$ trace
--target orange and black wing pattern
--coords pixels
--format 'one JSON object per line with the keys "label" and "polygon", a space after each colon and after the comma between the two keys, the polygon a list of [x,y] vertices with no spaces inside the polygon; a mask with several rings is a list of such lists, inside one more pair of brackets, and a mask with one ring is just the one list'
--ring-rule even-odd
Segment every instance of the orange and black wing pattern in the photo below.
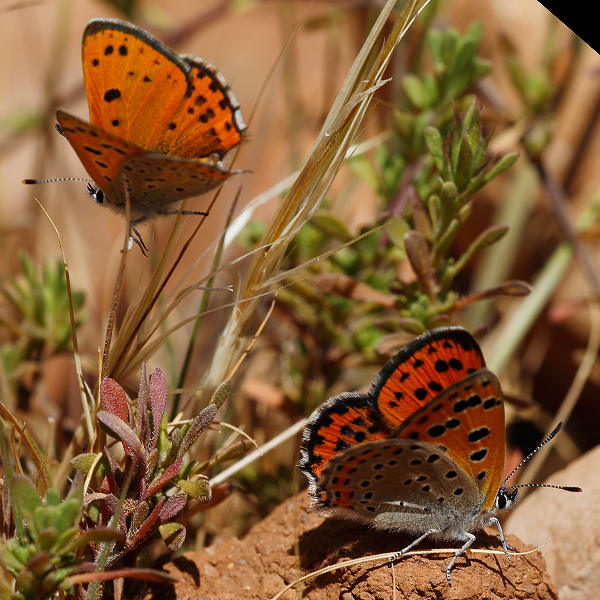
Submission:
{"label": "orange and black wing pattern", "polygon": [[390,430],[394,430],[405,421],[408,417],[450,386],[476,371],[485,368],[485,362],[480,348],[472,336],[465,330],[459,327],[443,327],[426,333],[407,345],[386,364],[378,376],[369,393],[373,406],[379,417]]}

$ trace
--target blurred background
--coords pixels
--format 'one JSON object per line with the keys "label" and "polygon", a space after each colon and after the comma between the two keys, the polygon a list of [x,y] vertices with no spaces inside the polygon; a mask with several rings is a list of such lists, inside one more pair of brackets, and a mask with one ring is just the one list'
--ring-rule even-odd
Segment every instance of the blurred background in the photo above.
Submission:
{"label": "blurred background", "polygon": [[[210,226],[193,239],[169,291],[185,286],[210,271],[213,256],[209,249],[223,229],[237,191],[236,216],[254,199],[299,169],[312,146],[331,105],[382,4],[376,0],[317,2],[262,0],[224,0],[52,1],[0,0],[0,283],[7,286],[24,272],[19,253],[27,252],[34,266],[61,259],[56,235],[34,198],[42,203],[59,230],[69,266],[72,286],[85,295],[78,338],[86,376],[92,386],[97,378],[97,348],[102,346],[124,232],[124,220],[92,202],[83,182],[58,182],[33,187],[20,184],[24,178],[88,177],[71,147],[54,129],[56,108],[63,108],[86,120],[88,115],[81,69],[81,34],[91,17],[130,19],[178,52],[206,58],[223,73],[238,100],[249,131],[234,164],[247,172],[228,181],[210,215]],[[475,20],[484,27],[479,56],[492,62],[492,71],[471,90],[478,97],[487,134],[495,127],[489,154],[520,151],[520,161],[477,193],[471,217],[455,239],[451,251],[459,256],[486,226],[507,222],[511,228],[490,260],[483,252],[456,280],[456,291],[464,295],[514,278],[533,283],[566,236],[560,219],[574,226],[600,195],[600,58],[534,0],[449,0],[434,3],[433,29],[456,28],[462,35]],[[317,404],[333,394],[352,389],[367,389],[385,359],[385,353],[338,352],[333,342],[325,351],[315,323],[310,327],[298,317],[299,307],[289,298],[279,304],[237,377],[234,394],[221,418],[241,428],[260,445],[310,412]],[[590,333],[590,303],[598,291],[598,221],[593,217],[583,233],[574,232],[580,260],[570,260],[519,344],[498,373],[504,389],[530,406],[509,429],[521,456],[540,437],[561,404],[580,365]],[[50,353],[47,345],[18,360],[14,345],[23,335],[23,320],[5,298],[2,306],[3,398],[45,448],[48,418],[56,419],[56,454],[67,443],[80,418],[81,409],[71,350],[58,346]],[[198,536],[204,542],[239,534],[305,483],[297,470],[298,437],[241,472],[236,490],[206,521]],[[344,167],[328,195],[328,207],[354,236],[377,223],[386,206],[358,168]],[[555,469],[598,443],[600,363],[595,363],[571,416]],[[379,91],[361,133],[361,141],[388,130],[405,95],[400,81],[412,56],[421,48],[423,23],[419,20],[388,71],[395,78]],[[139,226],[151,256],[133,250],[128,259],[122,301],[124,306],[146,283],[172,228],[173,217]],[[484,354],[491,350],[521,298],[496,300],[487,308],[454,313],[451,320],[472,330],[485,325]],[[184,388],[194,390],[230,312],[226,309],[211,313],[203,324]],[[169,388],[175,387],[192,326],[177,331],[149,361],[148,372],[158,365],[166,372]],[[226,249],[223,264],[249,251],[279,203],[278,193],[256,208],[244,233]],[[238,286],[249,265],[246,260],[221,271],[216,284]],[[178,306],[174,321],[194,315],[201,299],[191,297]],[[194,217],[187,217],[179,248],[195,226]],[[410,267],[398,265],[398,279],[410,280]],[[213,294],[213,306],[232,300],[222,292]],[[139,373],[120,384],[135,391]],[[554,183],[559,187],[560,211],[551,197]],[[187,206],[202,211],[206,199]],[[539,159],[549,180],[539,172]]]}

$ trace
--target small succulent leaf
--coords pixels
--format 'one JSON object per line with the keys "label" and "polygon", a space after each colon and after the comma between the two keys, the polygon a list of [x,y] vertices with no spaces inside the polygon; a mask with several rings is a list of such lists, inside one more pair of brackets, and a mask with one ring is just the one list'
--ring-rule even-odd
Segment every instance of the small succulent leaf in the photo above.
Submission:
{"label": "small succulent leaf", "polygon": [[457,233],[461,223],[459,219],[453,218],[435,246],[432,261],[433,265],[437,265],[447,250],[454,239]]}
{"label": "small succulent leaf", "polygon": [[92,543],[96,544],[110,542],[116,542],[121,543],[125,542],[126,536],[124,531],[121,531],[115,528],[98,526],[79,535],[72,543],[68,549],[70,551],[78,548],[82,548]]}
{"label": "small succulent leaf", "polygon": [[129,531],[137,531],[141,526],[147,517],[150,511],[150,505],[146,502],[140,502],[134,511],[132,517],[132,523]]}
{"label": "small succulent leaf", "polygon": [[[177,459],[182,458],[189,448],[210,424],[213,420],[217,412],[218,408],[217,403],[211,403],[202,410],[189,427],[179,447],[177,454]],[[230,383],[228,379],[227,393],[227,395],[229,392]],[[222,383],[217,389],[215,393],[223,386]]]}
{"label": "small succulent leaf", "polygon": [[407,233],[404,237],[404,243],[407,255],[414,272],[417,277],[421,289],[430,297],[434,297],[437,291],[434,280],[429,248],[425,238],[418,232],[414,230]]}
{"label": "small succulent leaf", "polygon": [[469,144],[463,138],[459,148],[457,159],[454,172],[454,180],[459,190],[464,190],[470,181],[473,173],[472,170],[473,152]]}
{"label": "small succulent leaf", "polygon": [[172,444],[164,419],[161,424],[157,446],[159,453],[159,462],[163,465],[169,463],[168,458],[171,454]]}
{"label": "small succulent leaf", "polygon": [[168,482],[180,473],[184,463],[183,459],[180,459],[173,462],[170,466],[149,485],[144,499],[148,499],[156,493]]}
{"label": "small succulent leaf", "polygon": [[354,172],[374,190],[379,191],[381,187],[380,177],[378,171],[373,166],[373,165],[365,155],[354,155],[349,161],[349,165]]}
{"label": "small succulent leaf", "polygon": [[407,74],[402,79],[402,86],[407,97],[415,107],[422,110],[426,110],[429,106],[429,96],[420,78],[412,74]]}
{"label": "small succulent leaf", "polygon": [[410,186],[408,190],[408,196],[411,202],[412,208],[412,215],[416,230],[427,240],[432,240],[432,233],[431,222],[423,204],[417,195],[414,187]]}
{"label": "small succulent leaf", "polygon": [[157,448],[154,448],[149,454],[147,458],[145,474],[143,479],[147,482],[151,481],[158,461],[159,454]]}
{"label": "small succulent leaf", "polygon": [[148,399],[148,384],[147,380],[146,367],[145,363],[142,362],[140,382],[136,410],[136,428],[139,432],[140,439],[144,445],[147,445],[149,438]]}
{"label": "small succulent leaf", "polygon": [[11,489],[11,499],[18,507],[23,518],[31,525],[33,525],[34,517],[36,510],[42,506],[42,500],[40,495],[31,481],[26,476],[19,474],[14,474]]}
{"label": "small succulent leaf", "polygon": [[126,542],[126,547],[130,549],[135,547],[148,535],[154,530],[155,526],[158,522],[160,512],[166,500],[164,496],[160,498],[155,507],[143,523],[139,530]]}
{"label": "small succulent leaf", "polygon": [[145,463],[146,452],[141,442],[129,425],[128,425],[119,418],[112,414],[106,411],[98,411],[97,418],[104,427],[102,428],[111,435],[121,441],[130,455],[136,457],[143,463]]}
{"label": "small succulent leaf", "polygon": [[159,526],[159,531],[161,536],[168,548],[172,551],[179,550],[185,541],[186,533],[185,527],[179,523],[167,523]]}
{"label": "small succulent leaf", "polygon": [[172,462],[178,457],[178,452],[181,446],[181,443],[183,439],[183,432],[181,427],[175,427],[170,433],[170,447],[169,452],[164,462],[168,464]]}
{"label": "small succulent leaf", "polygon": [[211,404],[215,404],[219,409],[224,403],[227,399],[230,393],[231,389],[231,380],[226,378],[222,383],[218,385],[213,394],[211,398]]}
{"label": "small succulent leaf", "polygon": [[427,201],[427,206],[429,215],[433,230],[433,239],[437,240],[441,233],[443,222],[443,214],[440,197],[436,194],[432,194]]}
{"label": "small succulent leaf", "polygon": [[201,479],[187,480],[183,479],[178,481],[176,485],[191,497],[200,502],[205,503],[211,502],[212,494],[212,490],[207,478],[199,478]]}
{"label": "small succulent leaf", "polygon": [[62,500],[60,493],[56,488],[49,488],[46,492],[46,506],[53,506],[58,507]]}
{"label": "small succulent leaf", "polygon": [[444,170],[444,160],[445,160],[442,141],[442,137],[440,131],[436,128],[432,126],[427,126],[425,129],[425,142],[430,153],[434,160],[437,170],[442,174]]}
{"label": "small succulent leaf", "polygon": [[37,536],[36,543],[38,548],[44,551],[50,552],[53,548],[58,538],[58,534],[57,530],[53,527],[47,527],[40,530]]}
{"label": "small succulent leaf", "polygon": [[208,467],[213,467],[219,464],[239,458],[245,455],[247,451],[256,445],[249,439],[244,438],[234,442],[216,453],[208,462]]}
{"label": "small succulent leaf", "polygon": [[334,237],[339,239],[343,242],[349,242],[353,237],[341,219],[332,212],[324,210],[320,210],[314,214],[311,220],[312,224],[329,237]]}
{"label": "small succulent leaf", "polygon": [[82,501],[82,497],[78,498],[69,498],[59,507],[58,516],[56,523],[56,527],[59,532],[65,531],[78,524],[82,516],[83,506]]}
{"label": "small succulent leaf", "polygon": [[363,302],[371,302],[385,307],[392,308],[396,305],[394,296],[382,293],[366,283],[362,282],[342,273],[324,273],[315,277],[314,282],[317,288],[325,294],[334,295]]}
{"label": "small succulent leaf", "polygon": [[419,335],[423,334],[426,330],[425,325],[419,320],[413,317],[401,317],[399,325],[405,331],[411,333],[415,335]]}
{"label": "small succulent leaf", "polygon": [[104,445],[104,454],[108,462],[110,470],[110,473],[114,476],[116,473],[121,471],[121,468],[118,462],[107,445]]}
{"label": "small succulent leaf", "polygon": [[43,530],[48,527],[54,527],[54,525],[58,516],[58,511],[57,507],[53,506],[42,506],[37,508],[34,514],[35,527],[40,534]]}
{"label": "small succulent leaf", "polygon": [[63,555],[67,552],[71,542],[74,538],[80,535],[80,528],[77,526],[73,526],[62,531],[57,539],[55,547],[54,553]]}
{"label": "small succulent leaf", "polygon": [[396,247],[404,249],[403,237],[411,228],[403,218],[389,219],[384,226],[384,230]]}
{"label": "small succulent leaf", "polygon": [[151,403],[152,423],[153,427],[152,432],[152,440],[150,445],[150,449],[155,449],[157,442],[161,423],[166,410],[167,394],[167,388],[166,379],[164,373],[157,367],[152,374],[150,382],[150,393]]}
{"label": "small succulent leaf", "polygon": [[178,493],[169,498],[165,503],[160,512],[159,518],[163,523],[170,520],[184,508],[187,503],[187,493]]}
{"label": "small succulent leaf", "polygon": [[115,381],[107,377],[102,380],[100,387],[100,394],[104,410],[118,417],[123,421],[127,423],[128,421],[128,406],[126,394],[122,387]]}
{"label": "small succulent leaf", "polygon": [[[94,453],[84,453],[74,457],[70,462],[73,469],[86,475],[88,474],[94,463],[98,454]],[[94,473],[95,476],[103,477],[107,474],[111,472],[110,466],[107,458],[103,454],[102,456],[95,466]]]}

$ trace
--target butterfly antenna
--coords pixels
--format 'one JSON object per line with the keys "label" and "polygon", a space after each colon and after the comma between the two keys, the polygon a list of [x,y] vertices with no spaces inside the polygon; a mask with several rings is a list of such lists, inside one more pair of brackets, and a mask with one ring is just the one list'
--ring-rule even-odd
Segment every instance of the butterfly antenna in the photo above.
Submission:
{"label": "butterfly antenna", "polygon": [[504,488],[504,485],[522,465],[528,461],[535,453],[554,438],[563,426],[563,422],[561,421],[545,440],[544,440],[528,455],[517,465],[505,479],[501,487],[505,489],[506,491],[522,487],[547,487],[559,489],[572,492],[582,492],[581,488],[577,487],[553,485],[549,484],[523,484],[506,488]]}
{"label": "butterfly antenna", "polygon": [[31,184],[29,185],[54,182],[71,181],[77,181],[86,182],[90,184],[94,183],[93,181],[88,179],[68,177],[69,178],[45,179],[26,179],[22,180],[22,184]]}

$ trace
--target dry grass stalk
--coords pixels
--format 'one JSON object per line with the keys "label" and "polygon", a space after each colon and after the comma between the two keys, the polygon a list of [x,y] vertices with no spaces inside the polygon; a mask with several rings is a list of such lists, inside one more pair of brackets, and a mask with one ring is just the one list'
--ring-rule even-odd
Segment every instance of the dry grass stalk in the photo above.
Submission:
{"label": "dry grass stalk", "polygon": [[345,160],[346,154],[355,137],[370,104],[375,90],[385,83],[383,75],[393,51],[420,11],[428,4],[429,0],[414,0],[408,2],[394,24],[391,34],[370,66],[368,62],[382,29],[395,5],[396,0],[389,0],[385,5],[347,76],[318,137],[299,175],[291,187],[268,226],[259,245],[263,250],[256,253],[247,278],[239,295],[237,304],[218,343],[210,365],[205,374],[201,388],[208,391],[198,393],[195,407],[196,411],[207,402],[207,393],[226,377],[246,346],[246,332],[262,297],[269,289],[270,281],[280,268],[289,242],[316,211]]}

